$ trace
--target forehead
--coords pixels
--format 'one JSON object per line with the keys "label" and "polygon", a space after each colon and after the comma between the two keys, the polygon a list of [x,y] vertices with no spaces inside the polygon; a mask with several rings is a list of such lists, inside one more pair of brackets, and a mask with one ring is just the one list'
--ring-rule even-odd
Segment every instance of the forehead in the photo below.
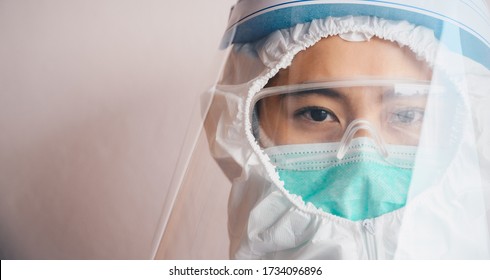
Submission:
{"label": "forehead", "polygon": [[339,79],[363,77],[394,78],[406,79],[425,80],[430,79],[431,74],[431,70],[424,62],[417,60],[414,54],[407,47],[401,47],[396,43],[372,37],[371,41],[355,42],[346,41],[337,36],[333,36],[321,40],[313,46],[297,54],[288,68],[280,71],[270,82],[269,86],[283,85],[288,84],[295,84],[333,79]]}

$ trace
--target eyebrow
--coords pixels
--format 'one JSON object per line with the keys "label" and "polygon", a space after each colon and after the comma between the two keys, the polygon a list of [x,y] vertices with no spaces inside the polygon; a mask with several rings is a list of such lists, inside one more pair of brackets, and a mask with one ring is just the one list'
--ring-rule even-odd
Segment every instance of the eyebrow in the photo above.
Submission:
{"label": "eyebrow", "polygon": [[400,91],[393,90],[383,94],[382,97],[385,100],[412,100],[427,99],[429,93],[422,93],[410,94],[406,94],[400,93]]}

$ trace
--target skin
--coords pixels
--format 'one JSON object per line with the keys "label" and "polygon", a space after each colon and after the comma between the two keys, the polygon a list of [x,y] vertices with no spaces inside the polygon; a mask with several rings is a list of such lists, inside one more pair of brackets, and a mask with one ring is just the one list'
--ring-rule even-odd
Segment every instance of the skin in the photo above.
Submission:
{"label": "skin", "polygon": [[[426,101],[425,97],[409,98],[392,98],[383,87],[357,87],[336,88],[331,94],[316,93],[289,95],[277,95],[264,98],[257,103],[261,135],[268,135],[258,139],[262,146],[269,146],[271,141],[275,145],[327,142],[339,141],[349,124],[356,119],[367,119],[388,143],[416,145],[423,117],[423,112]],[[418,61],[409,49],[400,47],[395,43],[375,38],[365,42],[349,42],[336,36],[323,39],[313,46],[297,54],[289,68],[281,70],[265,87],[271,87],[334,80],[358,78],[406,79],[415,80],[430,80],[431,70],[424,62]],[[354,135],[357,137],[369,135],[366,130],[360,130]]]}

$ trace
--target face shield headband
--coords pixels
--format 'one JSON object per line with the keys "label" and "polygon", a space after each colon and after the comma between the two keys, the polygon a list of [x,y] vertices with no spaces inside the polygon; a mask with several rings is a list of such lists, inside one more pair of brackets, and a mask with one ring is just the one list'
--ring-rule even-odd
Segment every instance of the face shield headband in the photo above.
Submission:
{"label": "face shield headband", "polygon": [[[261,1],[240,0],[232,7],[227,28],[221,43],[221,48],[225,48],[232,44],[242,44],[256,41],[277,30],[288,29],[296,25],[324,18],[328,16],[340,18],[352,15],[377,17],[393,21],[403,21],[408,19],[412,24],[433,30],[436,38],[451,48],[458,45],[462,47],[451,50],[460,52],[467,57],[481,63],[490,69],[490,31],[487,27],[489,22],[488,6],[482,1],[473,1],[470,5],[462,1],[451,1],[445,5],[435,2],[419,0],[411,1],[350,1],[346,3],[341,1],[319,0],[297,1],[266,0]],[[449,30],[455,33],[449,36],[443,34]],[[455,37],[460,42],[454,42]],[[456,34],[460,34],[461,40]]]}

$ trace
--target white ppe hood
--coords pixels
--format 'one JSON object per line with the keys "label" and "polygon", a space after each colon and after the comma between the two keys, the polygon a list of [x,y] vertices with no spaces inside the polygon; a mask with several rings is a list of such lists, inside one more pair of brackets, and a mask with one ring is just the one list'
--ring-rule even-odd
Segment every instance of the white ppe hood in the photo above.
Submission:
{"label": "white ppe hood", "polygon": [[[469,6],[479,4],[456,1],[412,1],[393,1],[382,4],[374,1],[304,1],[290,3],[283,1],[243,1],[238,1],[231,15],[229,28],[224,39],[224,45],[231,44],[228,57],[218,82],[213,89],[212,101],[205,121],[205,127],[211,153],[233,185],[228,204],[228,228],[230,240],[230,257],[241,259],[490,259],[489,229],[490,219],[490,119],[490,56],[490,19],[484,10]],[[257,136],[254,103],[257,95],[274,81],[275,77],[290,67],[298,56],[323,40],[336,36],[352,43],[381,39],[395,44],[413,54],[414,58],[428,67],[431,73],[429,84],[451,87],[456,94],[432,94],[428,98],[405,204],[400,208],[381,215],[359,220],[350,220],[327,211],[288,188]],[[264,27],[254,28],[268,18],[270,24]],[[367,78],[354,75],[350,79],[362,79]]]}

